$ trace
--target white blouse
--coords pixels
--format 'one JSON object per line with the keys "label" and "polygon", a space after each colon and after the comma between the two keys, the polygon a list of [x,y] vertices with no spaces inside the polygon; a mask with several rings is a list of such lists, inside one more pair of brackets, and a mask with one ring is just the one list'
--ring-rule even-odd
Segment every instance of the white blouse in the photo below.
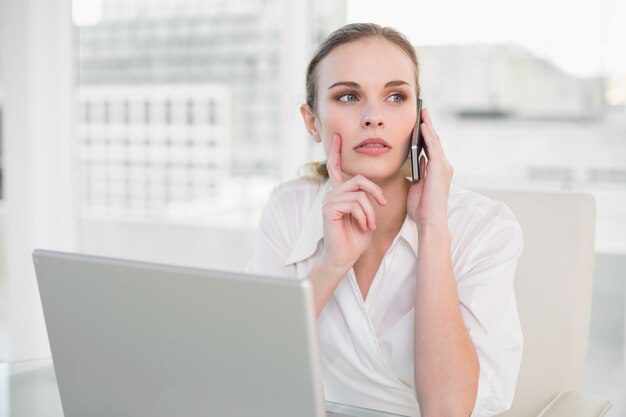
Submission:
{"label": "white blouse", "polygon": [[[340,283],[318,318],[318,330],[326,400],[410,416],[420,416],[414,386],[413,346],[415,297],[417,273],[418,239],[416,224],[408,216],[383,259],[365,299],[358,288],[353,269]],[[452,184],[448,205],[448,222],[451,233],[451,255],[463,320],[476,349],[480,365],[477,399],[472,416],[491,416],[511,407],[521,360],[523,339],[516,306],[513,283],[517,260],[522,250],[522,232],[514,216],[505,205]],[[329,182],[299,178],[278,185],[272,192],[263,213],[254,255],[248,266],[248,271],[272,275],[306,277],[324,250],[322,206],[323,197],[330,189]]]}

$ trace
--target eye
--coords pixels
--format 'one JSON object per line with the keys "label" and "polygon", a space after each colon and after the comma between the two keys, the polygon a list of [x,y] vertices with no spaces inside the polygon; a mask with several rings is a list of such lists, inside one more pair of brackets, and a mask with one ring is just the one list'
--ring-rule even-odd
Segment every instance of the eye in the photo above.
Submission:
{"label": "eye", "polygon": [[337,101],[344,102],[354,102],[358,100],[357,96],[353,93],[346,93],[339,95],[336,99]]}
{"label": "eye", "polygon": [[387,98],[386,101],[393,102],[401,102],[405,101],[405,95],[401,93],[394,93]]}

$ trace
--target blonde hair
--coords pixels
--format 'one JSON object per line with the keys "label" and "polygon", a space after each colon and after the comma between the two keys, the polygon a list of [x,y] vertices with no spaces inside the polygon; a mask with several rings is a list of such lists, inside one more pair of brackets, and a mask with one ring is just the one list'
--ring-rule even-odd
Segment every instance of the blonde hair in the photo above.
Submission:
{"label": "blonde hair", "polygon": [[[415,79],[416,97],[420,96],[419,75],[419,64],[415,50],[409,41],[402,33],[391,27],[385,27],[372,23],[355,23],[346,25],[332,32],[318,48],[314,54],[308,66],[306,76],[306,103],[312,111],[316,111],[316,98],[318,76],[317,69],[320,62],[333,50],[339,46],[352,42],[373,37],[379,37],[387,40],[400,48],[411,60],[415,67]],[[315,178],[328,178],[328,173],[325,161],[306,163],[301,169],[301,176]],[[405,163],[403,169],[410,175],[410,164]]]}

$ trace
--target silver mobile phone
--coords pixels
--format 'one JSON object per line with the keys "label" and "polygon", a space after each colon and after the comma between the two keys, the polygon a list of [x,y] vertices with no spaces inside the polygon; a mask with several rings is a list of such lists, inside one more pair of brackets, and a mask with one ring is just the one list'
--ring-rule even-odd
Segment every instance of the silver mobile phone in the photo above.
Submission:
{"label": "silver mobile phone", "polygon": [[412,181],[420,181],[419,162],[419,158],[424,148],[424,144],[421,132],[420,131],[421,120],[422,100],[417,98],[417,116],[415,126],[414,126],[411,138],[409,153],[411,159]]}

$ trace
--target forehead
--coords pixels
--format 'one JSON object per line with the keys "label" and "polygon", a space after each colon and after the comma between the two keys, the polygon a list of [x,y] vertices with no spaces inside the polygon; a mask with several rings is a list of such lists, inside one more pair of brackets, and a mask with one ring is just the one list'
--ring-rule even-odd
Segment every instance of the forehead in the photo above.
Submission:
{"label": "forehead", "polygon": [[324,89],[338,81],[352,81],[362,85],[372,85],[383,84],[392,80],[403,80],[415,87],[415,77],[416,71],[415,66],[409,56],[397,45],[383,38],[367,38],[338,46],[332,51],[318,64],[318,87]]}

